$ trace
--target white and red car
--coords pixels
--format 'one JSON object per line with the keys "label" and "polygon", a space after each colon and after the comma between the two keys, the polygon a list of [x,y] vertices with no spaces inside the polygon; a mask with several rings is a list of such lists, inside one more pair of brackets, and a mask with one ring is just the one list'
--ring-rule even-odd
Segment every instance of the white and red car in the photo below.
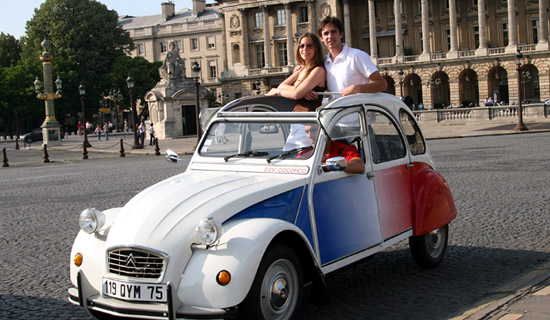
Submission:
{"label": "white and red car", "polygon": [[[160,182],[142,191],[122,207],[105,210],[85,209],[80,216],[81,229],[74,243],[71,255],[69,300],[83,307],[99,318],[113,316],[147,319],[190,319],[225,318],[235,314],[244,319],[291,319],[308,293],[318,302],[326,302],[329,294],[324,281],[325,275],[371,255],[403,240],[409,240],[412,256],[419,266],[427,268],[438,265],[445,254],[449,232],[448,225],[457,215],[450,189],[444,178],[436,171],[415,118],[405,104],[393,96],[379,93],[354,95],[332,100],[314,112],[290,112],[294,102],[280,97],[249,97],[236,100],[222,108],[210,119],[204,135],[185,172]],[[365,164],[364,174],[352,174],[342,171],[347,162],[335,157],[323,163],[324,145],[330,139],[356,146]],[[303,129],[308,125],[318,129],[318,137],[313,145],[305,139]],[[168,151],[167,159],[178,163],[178,155]]]}

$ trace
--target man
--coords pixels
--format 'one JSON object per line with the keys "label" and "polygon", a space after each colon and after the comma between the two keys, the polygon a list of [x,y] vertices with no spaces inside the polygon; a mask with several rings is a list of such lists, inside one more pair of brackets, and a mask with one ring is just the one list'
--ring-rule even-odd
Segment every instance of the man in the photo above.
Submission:
{"label": "man", "polygon": [[344,28],[342,23],[338,18],[328,16],[321,21],[318,31],[322,41],[327,47],[330,50],[325,59],[325,66],[327,73],[327,83],[328,91],[333,92],[340,92],[342,96],[358,93],[371,93],[383,91],[387,89],[387,83],[378,70],[367,53],[357,49],[349,47],[342,42],[344,35]]}
{"label": "man", "polygon": [[[347,165],[344,171],[348,173],[361,174],[365,171],[365,166],[358,150],[353,145],[349,145],[336,141],[328,140],[325,146],[324,154],[322,162],[324,163],[327,159],[340,156],[344,157],[347,161]],[[308,124],[303,127],[312,146],[315,146],[319,132],[319,125]],[[305,154],[303,155],[298,155],[298,157],[303,157],[308,156]],[[305,152],[312,152],[309,150]]]}

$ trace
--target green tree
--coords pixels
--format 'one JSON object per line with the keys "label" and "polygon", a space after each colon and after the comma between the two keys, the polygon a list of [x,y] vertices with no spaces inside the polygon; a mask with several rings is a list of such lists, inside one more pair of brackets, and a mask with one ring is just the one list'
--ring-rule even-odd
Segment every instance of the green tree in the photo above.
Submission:
{"label": "green tree", "polygon": [[21,56],[21,46],[19,40],[15,39],[12,35],[2,33],[0,35],[0,66],[5,67],[9,67],[14,65],[20,60]]}

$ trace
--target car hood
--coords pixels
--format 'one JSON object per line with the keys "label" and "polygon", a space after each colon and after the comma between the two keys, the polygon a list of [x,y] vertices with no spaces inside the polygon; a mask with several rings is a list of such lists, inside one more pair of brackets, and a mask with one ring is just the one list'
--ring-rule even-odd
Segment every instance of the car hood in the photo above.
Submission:
{"label": "car hood", "polygon": [[287,191],[292,190],[305,184],[305,178],[294,175],[230,173],[225,174],[218,172],[193,172],[189,171],[158,183],[139,193],[120,210],[109,232],[107,239],[107,247],[122,246],[141,246],[153,248],[169,253],[183,246],[189,247],[189,243],[195,241],[195,227],[201,219],[211,217],[222,223],[226,220],[242,210],[254,204]]}

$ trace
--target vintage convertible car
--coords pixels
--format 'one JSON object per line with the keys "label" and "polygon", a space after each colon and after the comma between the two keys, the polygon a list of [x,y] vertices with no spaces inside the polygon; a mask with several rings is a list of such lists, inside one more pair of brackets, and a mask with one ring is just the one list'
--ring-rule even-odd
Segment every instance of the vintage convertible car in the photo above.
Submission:
{"label": "vintage convertible car", "polygon": [[[425,142],[414,116],[406,105],[394,96],[380,93],[353,95],[332,100],[314,112],[290,112],[295,102],[279,97],[246,97],[231,102],[213,115],[186,171],[156,184],[142,191],[122,207],[100,211],[91,207],[80,214],[80,229],[71,251],[69,300],[88,310],[98,318],[115,316],[147,319],[208,318],[291,319],[307,295],[316,303],[329,303],[324,276],[408,238],[413,259],[422,268],[434,267],[440,263],[445,253],[449,234],[448,225],[457,215],[450,189],[444,178],[435,170]],[[365,167],[363,174],[352,174],[343,170],[347,164],[340,156],[324,160],[327,140],[355,146]],[[180,162],[176,153],[167,151],[167,160]]]}

